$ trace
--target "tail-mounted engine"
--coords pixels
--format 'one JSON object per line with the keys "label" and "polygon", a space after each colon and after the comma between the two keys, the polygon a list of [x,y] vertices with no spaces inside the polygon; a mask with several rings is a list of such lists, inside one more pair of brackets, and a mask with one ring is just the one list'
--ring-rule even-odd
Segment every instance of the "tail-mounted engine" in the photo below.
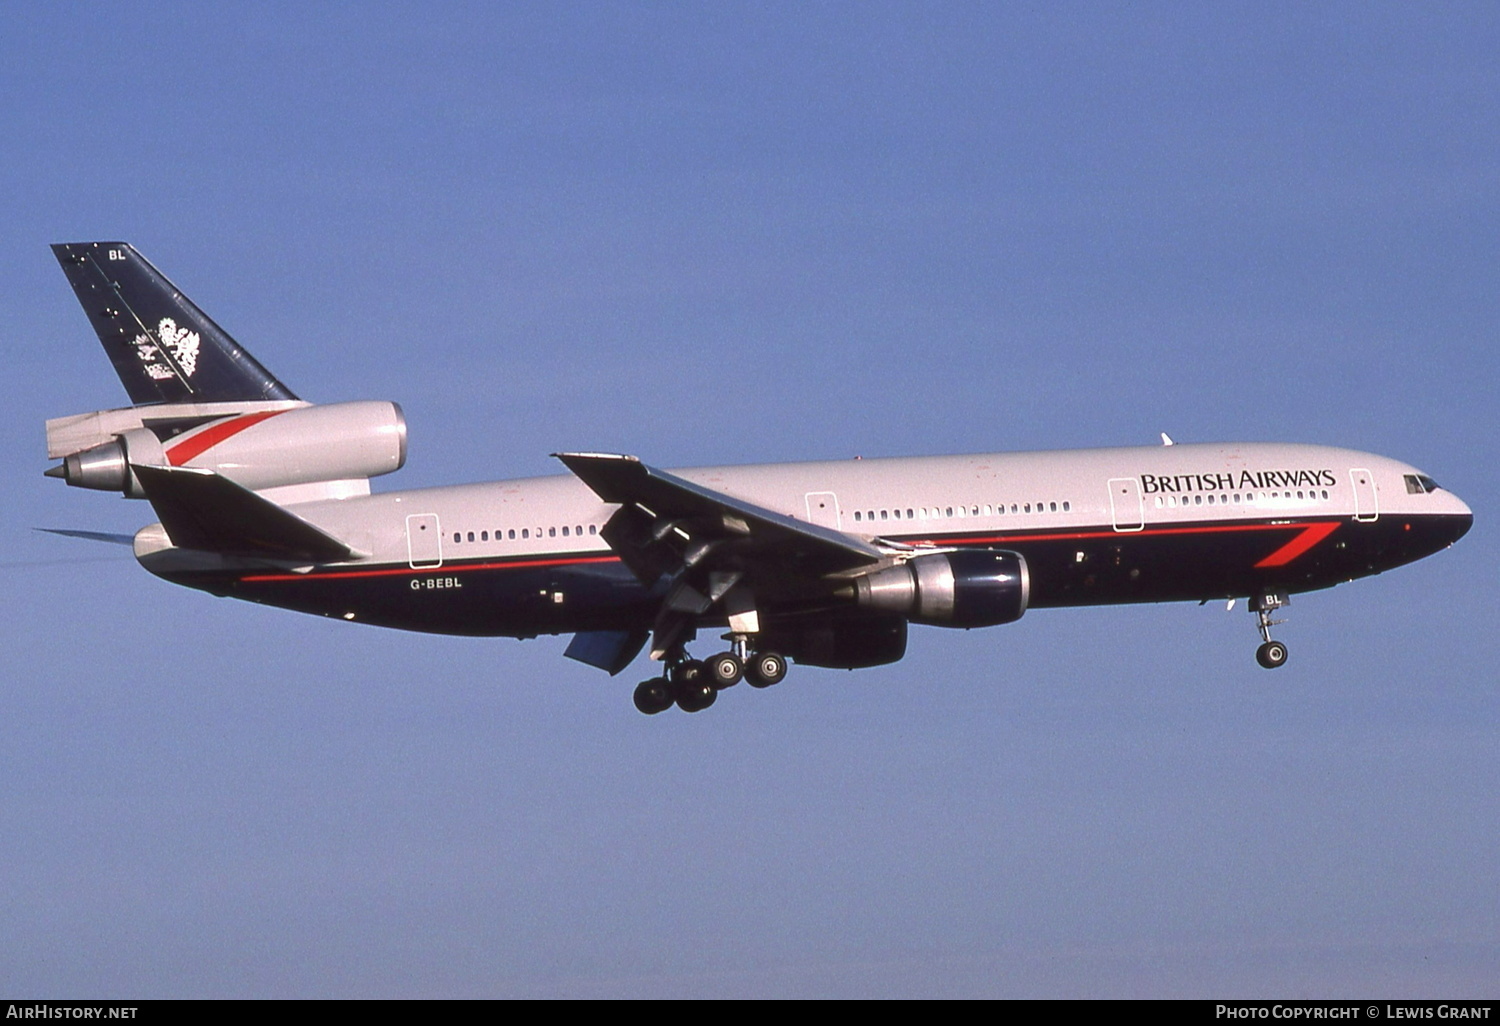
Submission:
{"label": "tail-mounted engine", "polygon": [[406,459],[406,424],[399,406],[390,402],[363,401],[337,404],[203,415],[204,404],[193,408],[196,416],[175,416],[170,407],[135,408],[136,424],[115,432],[110,440],[65,454],[63,464],[47,473],[73,486],[119,492],[133,498],[145,497],[130,465],[189,467],[212,470],[251,490],[312,483],[364,479],[400,470]]}
{"label": "tail-mounted engine", "polygon": [[1016,621],[1025,613],[1029,600],[1029,572],[1024,557],[1017,552],[992,550],[967,550],[919,556],[876,572],[853,578],[841,593],[865,609],[902,615],[912,622],[949,627],[985,627]]}

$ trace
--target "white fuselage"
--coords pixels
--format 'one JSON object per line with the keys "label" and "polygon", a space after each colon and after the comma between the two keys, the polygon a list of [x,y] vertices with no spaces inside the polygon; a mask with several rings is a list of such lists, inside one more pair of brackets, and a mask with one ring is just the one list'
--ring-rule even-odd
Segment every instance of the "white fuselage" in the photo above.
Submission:
{"label": "white fuselage", "polygon": [[[1382,456],[1345,449],[1300,444],[1226,443],[929,457],[893,458],[695,468],[673,471],[682,478],[778,512],[862,537],[941,542],[946,538],[1052,529],[1107,529],[1124,534],[1154,526],[1214,521],[1233,522],[1316,516],[1373,520],[1381,516],[1470,515],[1469,508],[1449,491],[1411,492],[1405,483],[1418,469]],[[370,554],[361,563],[411,563],[415,517],[425,518],[438,539],[434,560],[430,541],[418,562],[526,555],[609,552],[597,533],[614,511],[577,478],[562,475],[376,494],[291,507],[301,516]]]}

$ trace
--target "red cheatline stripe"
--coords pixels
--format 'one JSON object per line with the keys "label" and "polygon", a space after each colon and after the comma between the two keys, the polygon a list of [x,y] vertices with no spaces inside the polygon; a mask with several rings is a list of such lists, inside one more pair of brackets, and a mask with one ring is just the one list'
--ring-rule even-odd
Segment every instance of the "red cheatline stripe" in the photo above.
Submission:
{"label": "red cheatline stripe", "polygon": [[1338,526],[1338,522],[1322,522],[1309,524],[1294,538],[1271,554],[1255,564],[1255,568],[1280,567],[1294,560],[1328,537]]}
{"label": "red cheatline stripe", "polygon": [[449,574],[482,570],[528,568],[619,562],[618,556],[599,556],[595,557],[560,558],[509,562],[494,562],[413,568],[407,567],[301,574],[272,574],[252,575],[239,578],[245,582],[269,582],[343,579],[365,577],[435,574]]}
{"label": "red cheatline stripe", "polygon": [[173,466],[181,466],[220,442],[283,411],[268,411],[243,415],[211,424],[175,445],[166,452],[168,462]]}
{"label": "red cheatline stripe", "polygon": [[[933,539],[927,542],[911,541],[906,543],[939,545],[1012,543],[1032,541],[1055,541],[1106,538],[1259,531],[1298,531],[1297,536],[1254,565],[1258,568],[1283,566],[1295,559],[1329,536],[1340,525],[1334,522],[1226,525],[1167,528],[1133,532],[1103,531]],[[477,563],[421,568],[404,567],[302,574],[266,574],[241,577],[244,582],[279,582],[463,572],[497,569],[526,568],[618,562],[617,556],[599,556]]]}
{"label": "red cheatline stripe", "polygon": [[1323,532],[1308,543],[1307,548],[1326,537],[1337,526],[1337,522],[1300,523],[1264,523],[1163,528],[1121,532],[1110,530],[1058,533],[958,537],[943,537],[920,540],[907,540],[906,544],[921,545],[948,546],[958,544],[984,544],[1116,538],[1126,539],[1150,536],[1261,531],[1307,531],[1313,528],[1322,528]]}

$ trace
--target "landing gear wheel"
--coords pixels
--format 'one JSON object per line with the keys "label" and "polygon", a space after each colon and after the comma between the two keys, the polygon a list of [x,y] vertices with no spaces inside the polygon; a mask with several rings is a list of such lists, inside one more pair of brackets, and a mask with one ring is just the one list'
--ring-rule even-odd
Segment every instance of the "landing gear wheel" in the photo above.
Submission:
{"label": "landing gear wheel", "polygon": [[636,689],[633,697],[636,708],[643,714],[654,715],[667,709],[674,703],[671,690],[666,679],[658,677],[642,682]]}
{"label": "landing gear wheel", "polygon": [[745,675],[748,682],[753,686],[759,688],[769,687],[783,680],[787,673],[787,663],[784,657],[774,652],[762,652],[755,655],[746,668]]}
{"label": "landing gear wheel", "polygon": [[669,671],[671,693],[679,708],[689,712],[696,712],[708,708],[717,697],[708,668],[701,660],[685,660],[674,665]]}
{"label": "landing gear wheel", "polygon": [[669,667],[667,676],[674,686],[693,684],[697,682],[707,674],[707,668],[704,662],[697,660],[685,659],[674,664]]}
{"label": "landing gear wheel", "polygon": [[718,693],[709,681],[706,675],[700,675],[694,682],[678,684],[675,688],[677,705],[684,711],[692,713],[704,710],[714,704]]}
{"label": "landing gear wheel", "polygon": [[1288,650],[1284,643],[1276,641],[1267,641],[1257,649],[1256,658],[1261,667],[1268,669],[1274,669],[1280,667],[1288,660]]}
{"label": "landing gear wheel", "polygon": [[740,681],[744,675],[744,667],[739,658],[733,652],[726,652],[712,658],[708,663],[708,674],[714,688],[721,690],[732,686]]}

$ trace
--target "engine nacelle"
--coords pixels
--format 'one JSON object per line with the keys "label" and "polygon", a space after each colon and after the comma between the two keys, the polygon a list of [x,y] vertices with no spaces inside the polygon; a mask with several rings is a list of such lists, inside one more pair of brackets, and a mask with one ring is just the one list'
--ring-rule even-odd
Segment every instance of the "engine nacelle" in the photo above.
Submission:
{"label": "engine nacelle", "polygon": [[182,466],[212,470],[251,490],[312,483],[363,479],[393,472],[404,465],[407,447],[406,423],[397,403],[363,401],[227,415],[162,439],[171,422],[154,422],[119,433],[113,440],[66,456],[61,467],[48,472],[73,486],[121,492],[130,497],[145,497],[129,465]]}
{"label": "engine nacelle", "polygon": [[871,610],[902,615],[913,622],[948,627],[985,627],[1019,620],[1029,604],[1029,573],[1025,558],[1016,552],[993,550],[966,550],[926,555],[853,579],[844,594],[851,595],[857,605]]}

